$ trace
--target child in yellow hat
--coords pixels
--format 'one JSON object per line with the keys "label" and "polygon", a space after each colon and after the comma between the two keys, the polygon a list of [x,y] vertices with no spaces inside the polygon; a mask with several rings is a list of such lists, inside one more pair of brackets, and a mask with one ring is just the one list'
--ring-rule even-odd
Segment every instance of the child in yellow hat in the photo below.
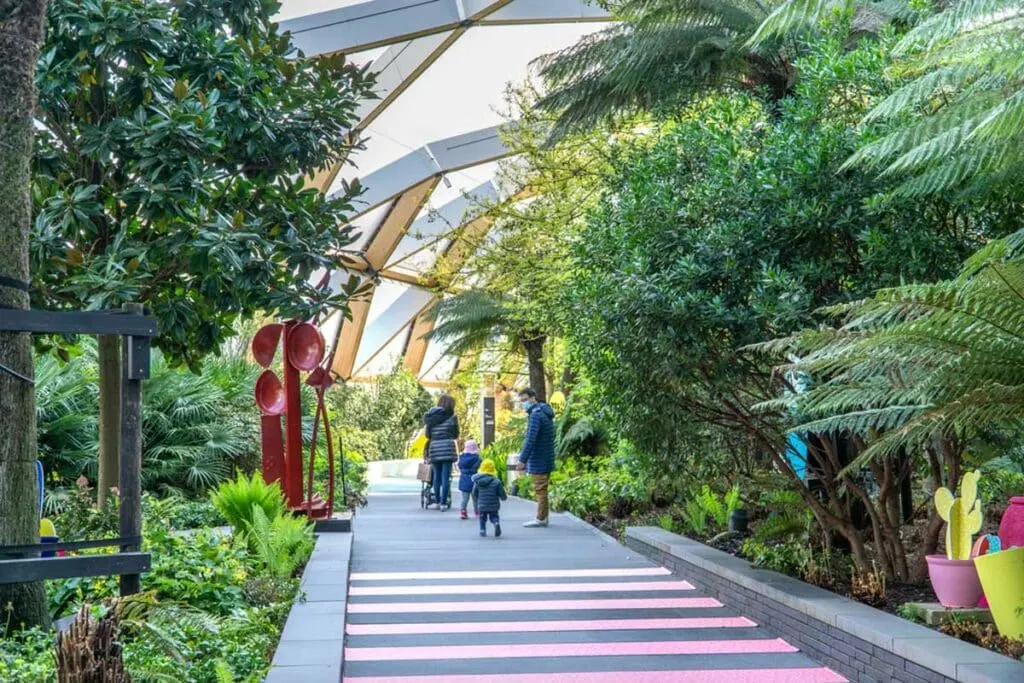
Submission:
{"label": "child in yellow hat", "polygon": [[493,460],[484,460],[481,464],[477,474],[473,476],[473,484],[472,497],[479,512],[480,528],[480,536],[485,537],[487,533],[487,524],[488,518],[494,526],[495,537],[501,537],[501,530],[499,512],[502,501],[508,498],[501,480],[496,475],[496,469]]}

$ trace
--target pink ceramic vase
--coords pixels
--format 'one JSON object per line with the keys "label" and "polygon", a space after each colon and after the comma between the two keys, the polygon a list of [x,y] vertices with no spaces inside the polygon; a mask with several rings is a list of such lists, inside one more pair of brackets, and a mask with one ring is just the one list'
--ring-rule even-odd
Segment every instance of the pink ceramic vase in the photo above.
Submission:
{"label": "pink ceramic vase", "polygon": [[1024,496],[1010,498],[1010,504],[1002,516],[998,534],[1003,549],[1008,549],[1015,546],[1024,547]]}
{"label": "pink ceramic vase", "polygon": [[946,608],[965,608],[977,606],[983,594],[981,585],[973,559],[963,560],[952,560],[943,555],[928,555],[926,559],[933,588],[940,603]]}

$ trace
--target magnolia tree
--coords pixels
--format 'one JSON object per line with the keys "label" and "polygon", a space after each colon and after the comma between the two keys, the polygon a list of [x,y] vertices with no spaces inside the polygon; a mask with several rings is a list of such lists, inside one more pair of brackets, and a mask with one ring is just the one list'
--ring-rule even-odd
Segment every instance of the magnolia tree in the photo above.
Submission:
{"label": "magnolia tree", "polygon": [[[32,187],[35,212],[31,257],[34,303],[42,307],[108,309],[130,301],[145,303],[160,324],[155,343],[173,363],[184,363],[197,372],[202,355],[217,351],[239,320],[260,313],[305,317],[325,307],[342,307],[358,286],[355,280],[334,293],[317,287],[314,274],[335,265],[336,254],[354,239],[345,217],[360,187],[347,185],[331,199],[304,185],[303,177],[346,156],[360,144],[351,133],[358,101],[371,95],[372,76],[337,55],[309,59],[295,50],[270,19],[280,4],[267,0],[52,0],[37,79],[39,128]],[[117,483],[119,352],[117,338],[100,339],[100,496]]]}

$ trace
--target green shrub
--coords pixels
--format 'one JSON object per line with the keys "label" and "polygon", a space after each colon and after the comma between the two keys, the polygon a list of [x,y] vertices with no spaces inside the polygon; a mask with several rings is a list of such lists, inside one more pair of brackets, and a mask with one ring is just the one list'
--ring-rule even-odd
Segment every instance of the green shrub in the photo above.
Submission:
{"label": "green shrub", "polygon": [[763,491],[757,505],[767,511],[767,517],[758,524],[754,532],[754,538],[761,543],[773,541],[807,540],[815,518],[798,492],[788,490]]}
{"label": "green shrub", "polygon": [[516,495],[521,498],[528,500],[533,500],[535,497],[533,486],[532,478],[525,473],[520,473],[520,475],[515,481]]}
{"label": "green shrub", "polygon": [[700,500],[696,498],[692,498],[685,503],[682,513],[683,520],[688,530],[698,537],[702,537],[706,535],[708,527],[707,518],[707,513]]}
{"label": "green shrub", "polygon": [[803,543],[789,543],[769,544],[750,538],[744,542],[742,552],[756,567],[763,568],[796,577],[802,578],[807,571],[812,558],[812,552],[809,546]]}
{"label": "green shrub", "polygon": [[285,511],[285,504],[279,484],[275,482],[267,484],[263,481],[261,473],[256,472],[250,478],[240,473],[236,480],[223,482],[210,496],[212,503],[237,533],[244,535],[253,523],[252,512],[254,506],[258,506],[268,518],[274,519]]}
{"label": "green shrub", "polygon": [[0,681],[12,683],[34,683],[55,681],[54,639],[52,634],[38,629],[4,633],[5,624],[0,623],[0,674]]}
{"label": "green shrub", "polygon": [[367,469],[366,460],[361,454],[355,451],[346,450],[341,465],[344,472],[344,499],[346,508],[352,509],[358,506],[365,506],[367,502],[366,494],[368,489]]}
{"label": "green shrub", "polygon": [[291,577],[299,566],[303,565],[308,559],[314,545],[313,526],[307,519],[287,513],[279,514],[271,520],[259,505],[253,505],[248,535],[257,560],[264,572],[277,579],[286,579]]}

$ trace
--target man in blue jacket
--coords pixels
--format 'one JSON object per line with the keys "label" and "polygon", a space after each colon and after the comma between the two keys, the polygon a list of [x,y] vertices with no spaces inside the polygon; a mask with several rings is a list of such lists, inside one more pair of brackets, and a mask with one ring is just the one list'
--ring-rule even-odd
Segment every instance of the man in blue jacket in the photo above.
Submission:
{"label": "man in blue jacket", "polygon": [[533,490],[537,501],[536,519],[526,522],[523,526],[531,528],[548,526],[548,489],[550,474],[554,470],[555,450],[554,412],[548,404],[538,402],[536,392],[529,387],[519,392],[520,400],[528,414],[528,424],[523,446],[519,456],[519,471],[525,470],[531,477]]}

